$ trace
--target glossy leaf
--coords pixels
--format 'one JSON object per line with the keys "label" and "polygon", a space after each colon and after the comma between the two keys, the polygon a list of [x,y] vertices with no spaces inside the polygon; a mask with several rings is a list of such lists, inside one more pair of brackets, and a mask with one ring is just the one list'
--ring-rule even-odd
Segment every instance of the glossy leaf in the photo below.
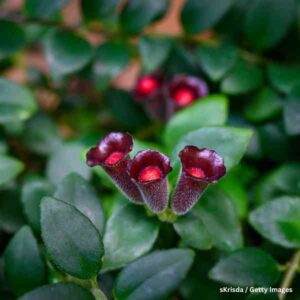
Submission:
{"label": "glossy leaf", "polygon": [[263,81],[262,71],[255,65],[250,64],[245,61],[240,59],[237,62],[230,72],[224,78],[221,83],[221,89],[224,93],[228,94],[235,95],[246,93],[255,89],[262,85]]}
{"label": "glossy leaf", "polygon": [[102,241],[99,232],[89,219],[73,206],[65,202],[48,197],[44,197],[41,206],[41,215],[42,237],[48,253],[52,260],[58,268],[71,275],[83,279],[88,279],[96,276],[99,272],[101,265],[101,261],[104,251]]}
{"label": "glossy leaf", "polygon": [[99,231],[102,235],[104,231],[104,225],[105,223],[103,210],[101,205],[100,200],[96,192],[93,188],[89,183],[76,173],[72,173],[64,178],[58,186],[54,196],[56,198],[73,205],[91,221]]}
{"label": "glossy leaf", "polygon": [[248,39],[255,48],[261,50],[269,49],[278,43],[284,36],[287,32],[293,20],[294,12],[295,8],[295,4],[294,0],[255,0],[250,7],[246,17],[245,30],[246,35]]}
{"label": "glossy leaf", "polygon": [[294,219],[296,220],[288,221],[281,221],[280,220],[279,225],[286,238],[290,241],[299,245],[300,245],[300,223],[299,219]]}
{"label": "glossy leaf", "polygon": [[47,18],[51,16],[66,5],[69,1],[70,0],[54,0],[50,1],[46,0],[26,0],[25,5],[25,9],[28,14],[33,17],[38,17]]}
{"label": "glossy leaf", "polygon": [[169,249],[171,250],[157,251],[135,261],[122,270],[117,279],[115,290],[116,298],[120,300],[148,300],[163,299],[176,289],[185,277],[193,262],[194,258],[194,254],[191,250],[175,249]]}
{"label": "glossy leaf", "polygon": [[42,300],[40,299],[47,300],[62,300],[66,299],[79,300],[95,300],[94,296],[87,290],[73,283],[56,283],[58,284],[47,285],[43,286],[32,291],[26,294],[18,300]]}
{"label": "glossy leaf", "polygon": [[205,46],[205,44],[199,48],[197,53],[202,67],[204,71],[213,81],[217,81],[221,79],[234,65],[237,59],[237,49],[231,44],[222,44],[218,45]]}
{"label": "glossy leaf", "polygon": [[0,124],[5,124],[11,122],[23,121],[29,118],[36,110],[36,105],[32,93],[26,88],[3,78],[0,78]]}
{"label": "glossy leaf", "polygon": [[84,39],[78,35],[72,32],[64,30],[53,30],[48,36],[45,42],[45,53],[48,65],[54,74],[63,75],[69,74],[78,71],[84,67],[92,58],[93,50],[90,44]]}
{"label": "glossy leaf", "polygon": [[164,140],[169,149],[172,149],[176,144],[183,136],[189,132],[202,127],[218,125],[224,125],[227,119],[228,109],[228,99],[221,95],[212,95],[205,98],[206,99],[201,99],[191,106],[176,113],[174,117],[167,123],[164,134]]}
{"label": "glossy leaf", "polygon": [[300,98],[296,99],[297,98],[291,98],[287,100],[286,100],[284,104],[284,121],[285,129],[288,135],[299,135],[300,133]]}
{"label": "glossy leaf", "polygon": [[229,0],[220,1],[216,0],[188,0],[185,4],[182,11],[181,18],[182,23],[184,28],[186,32],[191,33],[201,32],[215,25],[226,12],[235,1]]}
{"label": "glossy leaf", "polygon": [[209,273],[209,277],[214,280],[230,285],[243,287],[252,286],[264,286],[268,287],[274,285],[279,280],[280,274],[277,264],[273,257],[259,249],[253,248],[243,248],[243,249],[235,251],[219,261]]}
{"label": "glossy leaf", "polygon": [[6,249],[4,258],[5,262],[5,270],[6,278],[10,287],[16,295],[21,295],[45,283],[46,281],[46,269],[40,254],[37,242],[33,234],[28,226],[23,226],[16,234],[10,242]]}
{"label": "glossy leaf", "polygon": [[107,222],[104,238],[105,255],[103,265],[103,271],[105,271],[119,268],[133,261],[137,258],[148,252],[152,247],[158,235],[158,224],[155,219],[147,218],[142,209],[137,206],[132,205],[128,205],[114,212]]}
{"label": "glossy leaf", "polygon": [[13,180],[22,172],[24,167],[22,162],[12,157],[5,155],[0,154],[0,185],[2,185],[9,182]]}
{"label": "glossy leaf", "polygon": [[25,46],[26,42],[25,34],[23,30],[20,26],[15,23],[10,21],[0,20],[0,61],[5,58],[6,58],[20,50]]}
{"label": "glossy leaf", "polygon": [[182,149],[187,145],[194,145],[200,148],[206,148],[214,150],[220,155],[224,158],[225,164],[228,170],[238,163],[244,154],[250,141],[252,134],[251,130],[231,127],[223,127],[205,127],[191,132],[182,138],[176,147],[176,150],[174,154],[174,160],[176,157],[178,152]]}
{"label": "glossy leaf", "polygon": [[278,198],[277,198],[270,202],[268,202],[251,212],[249,220],[252,226],[265,238],[276,244],[280,245],[287,248],[299,248],[299,241],[290,241],[288,237],[284,234],[281,228],[281,222],[293,222],[300,219],[300,198],[296,197],[283,196]]}

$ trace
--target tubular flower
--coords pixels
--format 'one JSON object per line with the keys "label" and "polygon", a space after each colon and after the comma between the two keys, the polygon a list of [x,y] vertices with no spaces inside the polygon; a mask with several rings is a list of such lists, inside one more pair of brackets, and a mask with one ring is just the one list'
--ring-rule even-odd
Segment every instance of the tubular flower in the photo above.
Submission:
{"label": "tubular flower", "polygon": [[145,150],[136,154],[136,155],[129,165],[128,171],[130,176],[139,189],[147,206],[155,213],[161,212],[165,210],[168,204],[168,190],[167,175],[172,169],[170,163],[169,158],[163,154],[157,151],[151,150]]}
{"label": "tubular flower", "polygon": [[141,102],[143,105],[146,112],[150,118],[162,122],[165,120],[165,101],[162,94],[163,77],[158,74],[152,74],[150,75],[145,75],[139,78],[136,83],[134,90],[134,96],[137,102]]}
{"label": "tubular flower", "polygon": [[215,151],[203,148],[203,149],[193,146],[186,146],[179,154],[182,166],[182,171],[173,196],[172,203],[172,209],[176,215],[181,215],[187,213],[197,201],[208,185],[208,184],[217,182],[222,177],[226,174],[226,169],[223,158],[216,153]]}
{"label": "tubular flower", "polygon": [[168,85],[166,90],[168,99],[169,98],[167,111],[168,117],[172,116],[176,110],[186,107],[190,105],[198,99],[203,97],[208,94],[208,86],[204,81],[199,78],[193,76],[183,75],[177,75]]}
{"label": "tubular flower", "polygon": [[129,134],[125,133],[117,132],[112,132],[99,141],[97,145],[89,150],[86,157],[87,159],[87,163],[90,167],[97,166],[101,166],[111,178],[115,183],[120,190],[131,200],[136,203],[143,203],[142,197],[138,189],[132,181],[127,172],[128,164],[130,163],[130,159],[129,154],[133,147],[133,142],[132,138]]}

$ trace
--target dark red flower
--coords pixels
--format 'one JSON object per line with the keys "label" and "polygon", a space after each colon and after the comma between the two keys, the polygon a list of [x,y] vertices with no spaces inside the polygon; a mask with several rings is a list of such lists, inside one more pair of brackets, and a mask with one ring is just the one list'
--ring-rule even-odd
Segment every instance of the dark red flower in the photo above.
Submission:
{"label": "dark red flower", "polygon": [[116,132],[112,132],[99,141],[97,145],[89,150],[87,154],[87,164],[91,167],[97,166],[101,166],[108,174],[123,193],[131,200],[136,203],[143,203],[142,197],[139,191],[135,185],[131,180],[127,172],[128,165],[130,161],[129,153],[130,153],[133,147],[133,141],[131,135],[126,133]]}
{"label": "dark red flower", "polygon": [[226,169],[223,158],[216,153],[215,151],[207,149],[203,149],[193,146],[187,146],[180,152],[179,156],[181,160],[182,167],[182,171],[173,196],[172,203],[172,210],[178,215],[187,213],[197,201],[209,183],[215,183],[226,174]]}
{"label": "dark red flower", "polygon": [[146,75],[142,76],[138,79],[134,88],[134,92],[135,98],[139,101],[144,101],[146,97],[148,97],[152,95],[158,91],[161,88],[163,81],[161,76],[157,74],[148,74],[150,75]]}
{"label": "dark red flower", "polygon": [[170,100],[168,103],[168,116],[171,117],[175,111],[179,109],[190,105],[198,99],[203,97],[208,94],[208,87],[206,83],[201,79],[193,76],[183,75],[177,75],[168,85],[166,90],[167,92],[167,96]]}
{"label": "dark red flower", "polygon": [[136,155],[129,165],[129,174],[132,179],[138,187],[140,191],[143,196],[143,200],[152,211],[156,213],[161,212],[165,210],[168,204],[168,190],[167,175],[172,169],[170,163],[169,158],[163,154],[157,151],[151,150],[145,150],[136,154]]}

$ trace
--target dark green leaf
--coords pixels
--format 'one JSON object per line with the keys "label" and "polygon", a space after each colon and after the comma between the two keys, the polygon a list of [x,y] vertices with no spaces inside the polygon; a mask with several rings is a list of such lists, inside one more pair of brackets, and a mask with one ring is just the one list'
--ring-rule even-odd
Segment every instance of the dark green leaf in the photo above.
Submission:
{"label": "dark green leaf", "polygon": [[156,71],[164,62],[167,58],[170,52],[172,45],[172,41],[170,38],[164,37],[159,38],[155,37],[147,36],[142,36],[139,41],[139,49],[141,57],[143,67],[146,73],[150,73]]}
{"label": "dark green leaf", "polygon": [[294,85],[299,81],[300,71],[300,65],[290,66],[275,64],[271,64],[268,68],[268,77],[272,85],[279,91],[288,94],[291,90]]}
{"label": "dark green leaf", "polygon": [[102,43],[96,51],[95,58],[96,58],[95,62],[93,66],[93,74],[95,83],[97,88],[101,91],[107,88],[111,80],[121,73],[122,70],[129,64],[130,60],[130,48],[128,44],[121,42],[109,42]]}
{"label": "dark green leaf", "polygon": [[277,300],[279,299],[277,294],[275,293],[266,293],[268,294],[260,293],[252,293],[245,299],[248,300]]}
{"label": "dark green leaf", "polygon": [[79,70],[89,63],[92,58],[93,50],[90,44],[84,39],[78,35],[70,31],[63,30],[59,29],[60,30],[53,30],[48,36],[45,42],[45,53],[48,64],[53,74],[62,75],[70,74]]}
{"label": "dark green leaf", "polygon": [[194,104],[187,108],[182,110],[175,114],[173,118],[167,123],[164,134],[164,140],[169,149],[172,149],[185,134],[191,131],[202,127],[218,125],[223,125],[226,123],[228,112],[228,99],[221,95],[212,95],[205,98],[206,99],[201,99]]}
{"label": "dark green leaf", "polygon": [[9,182],[13,180],[23,171],[24,167],[23,163],[16,159],[12,157],[0,154],[0,185],[2,185]]}
{"label": "dark green leaf", "polygon": [[23,226],[16,234],[10,242],[5,252],[5,270],[6,278],[10,287],[16,295],[21,295],[45,283],[46,281],[46,270],[39,251],[37,242],[33,234],[28,226]]}
{"label": "dark green leaf", "polygon": [[147,124],[148,120],[145,114],[140,105],[137,104],[129,93],[121,90],[111,89],[106,95],[106,102],[108,107],[117,120],[126,127],[131,128],[129,129],[136,128],[140,128]]}
{"label": "dark green leaf", "polygon": [[131,0],[126,3],[124,8],[121,13],[120,19],[122,31],[123,30],[126,32],[133,33],[137,33],[152,22],[161,17],[162,17],[167,10],[168,6],[168,0],[154,0],[150,1],[146,0]]}
{"label": "dark green leaf", "polygon": [[284,104],[284,123],[286,132],[290,135],[299,135],[300,133],[300,98],[296,99],[291,98],[287,100],[286,100]]}
{"label": "dark green leaf", "polygon": [[281,221],[280,220],[279,225],[283,233],[287,239],[293,243],[298,243],[296,244],[300,245],[300,223],[299,218],[291,221]]}
{"label": "dark green leaf", "polygon": [[194,254],[191,250],[175,249],[169,249],[171,250],[157,251],[135,261],[122,270],[117,279],[115,291],[116,298],[120,300],[150,300],[163,299],[176,289],[181,282],[185,277],[193,262],[194,258]]}
{"label": "dark green leaf", "polygon": [[213,243],[212,238],[208,232],[201,219],[199,215],[193,213],[193,211],[186,215],[179,218],[174,225],[175,230],[182,239],[186,244],[197,249],[201,249],[206,250],[211,248]]}
{"label": "dark green leaf", "polygon": [[25,145],[32,151],[38,154],[47,155],[56,150],[61,143],[61,139],[58,132],[58,129],[53,121],[48,117],[44,115],[37,115],[26,122],[23,134],[22,139]]}
{"label": "dark green leaf", "polygon": [[13,54],[18,51],[24,47],[26,42],[25,35],[23,30],[20,26],[15,23],[9,21],[1,20],[0,21],[0,60],[9,56]]}
{"label": "dark green leaf", "polygon": [[250,286],[271,286],[279,280],[280,274],[276,262],[273,257],[259,249],[253,248],[243,248],[245,249],[237,250],[219,261],[209,273],[209,277],[214,280],[230,285],[243,287]]}
{"label": "dark green leaf", "polygon": [[79,278],[86,279],[92,278],[98,274],[101,266],[101,261],[104,251],[102,241],[99,232],[89,219],[73,206],[64,202],[46,196],[41,203],[41,216],[42,236],[48,253],[55,264],[62,270],[67,273]]}
{"label": "dark green leaf", "polygon": [[52,196],[54,190],[54,186],[48,181],[44,179],[40,178],[32,178],[24,183],[21,194],[21,200],[23,205],[23,209],[27,219],[30,225],[35,232],[40,232],[40,204],[43,197],[48,196]]}
{"label": "dark green leaf", "polygon": [[225,0],[221,1],[217,0],[188,0],[185,4],[182,11],[181,20],[184,28],[186,32],[190,33],[194,33],[203,31],[215,25],[226,12],[230,7],[234,1],[230,0]]}
{"label": "dark green leaf", "polygon": [[64,178],[58,186],[58,188],[54,195],[55,198],[62,200],[68,203],[73,205],[88,218],[89,218],[102,235],[104,231],[104,223],[105,225],[104,214],[100,202],[100,200],[92,186],[78,174],[72,173]]}
{"label": "dark green leaf", "polygon": [[245,32],[248,39],[255,48],[260,50],[264,50],[272,47],[278,43],[284,36],[288,30],[293,20],[295,8],[295,4],[294,0],[257,0],[252,3],[246,17]]}
{"label": "dark green leaf", "polygon": [[91,293],[87,290],[79,286],[72,283],[56,283],[58,284],[47,285],[36,289],[26,294],[18,300],[72,300],[93,300],[95,299]]}
{"label": "dark green leaf", "polygon": [[230,251],[241,247],[243,243],[243,239],[241,231],[241,226],[239,223],[237,212],[234,206],[222,189],[216,186],[211,186],[201,198],[200,200],[192,210],[192,213],[201,219],[207,231],[210,235],[213,241],[214,246],[223,250]]}
{"label": "dark green leaf", "polygon": [[263,79],[262,72],[257,66],[250,64],[245,61],[240,59],[237,62],[231,71],[224,78],[221,83],[221,90],[225,93],[235,95],[246,93],[255,89],[259,87],[263,83]]}
{"label": "dark green leaf", "polygon": [[52,153],[47,164],[46,174],[49,179],[54,183],[59,184],[64,177],[70,173],[74,172],[79,174],[86,179],[89,179],[91,175],[91,171],[87,166],[84,160],[81,156],[81,154],[85,149],[84,145],[73,143],[64,144],[57,148],[55,152]]}
{"label": "dark green leaf", "polygon": [[105,258],[104,256],[103,269],[106,270],[117,269],[127,264],[146,253],[151,249],[158,235],[158,224],[156,220],[148,218],[143,211],[143,209],[132,205],[128,205],[116,211],[108,220],[104,236]]}
{"label": "dark green leaf", "polygon": [[263,88],[257,93],[253,96],[250,103],[246,106],[245,111],[245,115],[248,120],[254,122],[258,122],[265,121],[277,115],[281,112],[282,107],[282,103],[280,98],[278,94],[269,88]]}
{"label": "dark green leaf", "polygon": [[199,48],[197,53],[202,67],[204,71],[213,81],[217,81],[221,79],[234,65],[236,61],[237,57],[237,49],[231,44],[226,43],[226,44],[211,45],[209,46],[204,45]]}
{"label": "dark green leaf", "polygon": [[248,129],[229,127],[223,127],[205,127],[191,132],[182,138],[176,147],[176,151],[174,153],[174,160],[177,156],[177,153],[187,145],[194,145],[201,148],[206,148],[214,150],[220,155],[224,158],[225,164],[228,170],[238,163],[246,151],[248,145],[252,136],[252,132]]}
{"label": "dark green leaf", "polygon": [[300,219],[300,198],[294,197],[282,196],[270,202],[268,202],[251,212],[249,220],[252,226],[266,239],[271,241],[276,244],[280,245],[287,248],[299,248],[299,241],[290,241],[287,237],[283,232],[280,225],[281,222],[288,222],[298,220]]}
{"label": "dark green leaf", "polygon": [[28,89],[24,87],[2,78],[0,78],[0,124],[3,124],[11,122],[22,121],[28,119],[36,110],[36,104],[33,97],[32,93]]}
{"label": "dark green leaf", "polygon": [[70,0],[50,0],[52,1],[44,0],[26,0],[25,5],[25,9],[28,14],[33,17],[44,18],[50,17],[66,5],[69,1]]}

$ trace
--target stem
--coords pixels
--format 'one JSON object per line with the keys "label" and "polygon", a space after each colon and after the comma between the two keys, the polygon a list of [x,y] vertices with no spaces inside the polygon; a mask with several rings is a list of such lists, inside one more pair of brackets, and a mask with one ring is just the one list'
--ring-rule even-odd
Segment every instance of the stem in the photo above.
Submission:
{"label": "stem", "polygon": [[91,287],[91,292],[92,292],[96,300],[107,300],[106,296],[105,295],[100,289],[97,281],[97,277],[95,277],[90,280],[91,285],[92,289]]}
{"label": "stem", "polygon": [[[286,273],[280,286],[281,289],[286,289],[290,287],[297,272],[298,267],[299,269],[300,259],[300,250],[298,250],[293,256],[289,264],[289,266]],[[286,293],[279,293],[279,300],[284,300],[286,296]]]}

